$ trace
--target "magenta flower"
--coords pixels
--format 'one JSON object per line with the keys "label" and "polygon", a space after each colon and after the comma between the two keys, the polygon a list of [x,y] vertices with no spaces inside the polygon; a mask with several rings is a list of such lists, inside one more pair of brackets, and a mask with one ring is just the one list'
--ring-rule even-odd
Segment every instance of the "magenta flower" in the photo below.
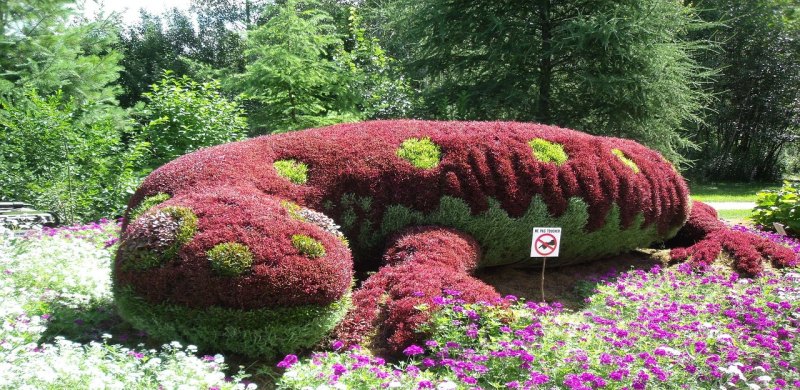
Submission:
{"label": "magenta flower", "polygon": [[424,352],[423,348],[420,347],[416,345],[410,345],[402,352],[407,356],[413,356],[423,354]]}
{"label": "magenta flower", "polygon": [[296,355],[290,354],[289,353],[282,361],[277,364],[277,367],[287,369],[289,368],[298,362],[298,358]]}

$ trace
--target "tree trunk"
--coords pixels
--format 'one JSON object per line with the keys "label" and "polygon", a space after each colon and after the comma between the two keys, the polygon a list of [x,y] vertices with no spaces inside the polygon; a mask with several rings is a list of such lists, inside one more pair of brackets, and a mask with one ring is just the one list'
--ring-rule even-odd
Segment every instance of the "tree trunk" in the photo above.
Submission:
{"label": "tree trunk", "polygon": [[551,93],[552,69],[552,52],[551,48],[552,32],[552,28],[550,16],[550,9],[551,7],[550,0],[541,0],[539,10],[539,19],[541,31],[541,55],[539,68],[540,68],[538,83],[539,91],[537,105],[537,116],[539,121],[547,124],[551,123],[550,103]]}

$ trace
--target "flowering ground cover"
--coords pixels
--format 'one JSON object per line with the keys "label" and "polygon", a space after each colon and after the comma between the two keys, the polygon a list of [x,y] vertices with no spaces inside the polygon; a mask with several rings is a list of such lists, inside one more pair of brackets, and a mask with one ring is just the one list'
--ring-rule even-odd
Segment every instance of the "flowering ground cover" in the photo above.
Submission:
{"label": "flowering ground cover", "polygon": [[713,269],[699,272],[685,265],[668,269],[655,268],[624,273],[599,285],[580,312],[563,311],[558,304],[523,302],[511,295],[491,304],[467,304],[459,298],[461,292],[451,291],[436,302],[441,306],[426,329],[431,335],[423,344],[410,346],[404,351],[409,360],[391,364],[360,349],[317,353],[299,363],[294,355],[287,356],[279,365],[288,369],[278,385],[285,388],[323,387],[354,388],[454,389],[459,388],[556,388],[579,389],[614,388],[642,389],[647,388],[715,388],[786,389],[800,387],[798,328],[800,324],[800,272],[773,273],[754,279],[745,279]]}
{"label": "flowering ground cover", "polygon": [[17,389],[89,389],[216,388],[220,389],[245,388],[245,384],[240,383],[241,375],[226,379],[225,365],[223,356],[196,356],[196,347],[176,343],[153,348],[145,345],[146,337],[125,326],[114,313],[111,290],[111,253],[118,234],[117,223],[102,221],[93,224],[55,229],[46,229],[23,238],[15,237],[8,231],[0,231],[0,351],[0,388]]}
{"label": "flowering ground cover", "polygon": [[[432,320],[421,328],[428,337],[403,351],[404,359],[388,361],[361,348],[348,349],[335,340],[327,350],[314,353],[295,352],[279,363],[277,381],[264,374],[271,366],[234,356],[224,356],[176,342],[154,346],[146,334],[136,331],[117,316],[111,295],[110,268],[119,226],[105,221],[94,224],[47,230],[18,239],[0,232],[0,388],[149,388],[223,389],[256,387],[243,380],[249,373],[263,387],[326,389],[331,388],[469,389],[474,388],[565,388],[569,389],[714,388],[787,389],[800,387],[800,273],[797,269],[771,270],[757,278],[742,278],[722,267],[700,271],[684,265],[603,275],[588,296],[584,307],[571,311],[556,303],[526,302],[511,295],[487,304],[464,302],[460,291],[448,290],[430,306],[420,305],[415,310],[430,312]],[[800,241],[737,225],[733,229],[751,231],[800,253]],[[247,364],[248,369],[227,367],[226,358]]]}

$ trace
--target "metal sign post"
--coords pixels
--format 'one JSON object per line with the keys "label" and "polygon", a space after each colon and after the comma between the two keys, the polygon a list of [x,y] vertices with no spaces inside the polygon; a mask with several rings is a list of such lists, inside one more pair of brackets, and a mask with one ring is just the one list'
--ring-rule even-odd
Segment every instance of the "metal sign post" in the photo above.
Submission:
{"label": "metal sign post", "polygon": [[540,286],[542,298],[542,302],[545,302],[544,285],[545,278],[546,260],[549,257],[559,257],[561,242],[561,227],[533,227],[532,234],[531,257],[536,258],[541,258],[542,262],[541,279]]}

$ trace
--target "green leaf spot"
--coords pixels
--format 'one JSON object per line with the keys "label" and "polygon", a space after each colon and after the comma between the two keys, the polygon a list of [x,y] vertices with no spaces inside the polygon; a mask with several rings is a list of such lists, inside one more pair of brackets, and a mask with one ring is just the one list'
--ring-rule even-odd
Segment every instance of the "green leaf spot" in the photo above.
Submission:
{"label": "green leaf spot", "polygon": [[528,142],[528,143],[532,150],[535,158],[540,161],[547,163],[554,163],[557,165],[562,165],[568,160],[568,156],[564,150],[563,145],[538,138],[536,138]]}
{"label": "green leaf spot", "polygon": [[325,255],[326,253],[325,249],[321,242],[311,237],[304,235],[293,235],[291,239],[294,247],[303,255],[310,258],[314,259],[319,258]]}
{"label": "green leaf spot", "polygon": [[242,244],[234,242],[227,242],[215,246],[206,253],[211,265],[212,269],[217,273],[224,276],[237,276],[249,271],[253,263],[253,256],[248,247]]}
{"label": "green leaf spot", "polygon": [[415,167],[423,169],[428,169],[436,167],[440,161],[441,152],[440,147],[427,138],[420,139],[416,138],[411,138],[402,142],[401,146],[397,151],[397,156],[408,161]]}
{"label": "green leaf spot", "polygon": [[619,149],[612,149],[612,154],[613,154],[622,162],[627,166],[632,169],[634,173],[640,173],[640,170],[637,164],[628,157]]}
{"label": "green leaf spot", "polygon": [[279,175],[295,184],[305,184],[307,181],[308,167],[305,163],[294,161],[296,160],[279,160],[274,162],[273,165]]}
{"label": "green leaf spot", "polygon": [[301,207],[297,204],[293,202],[286,200],[282,200],[280,203],[282,207],[286,210],[290,217],[295,220],[306,222],[306,218],[301,214]]}

